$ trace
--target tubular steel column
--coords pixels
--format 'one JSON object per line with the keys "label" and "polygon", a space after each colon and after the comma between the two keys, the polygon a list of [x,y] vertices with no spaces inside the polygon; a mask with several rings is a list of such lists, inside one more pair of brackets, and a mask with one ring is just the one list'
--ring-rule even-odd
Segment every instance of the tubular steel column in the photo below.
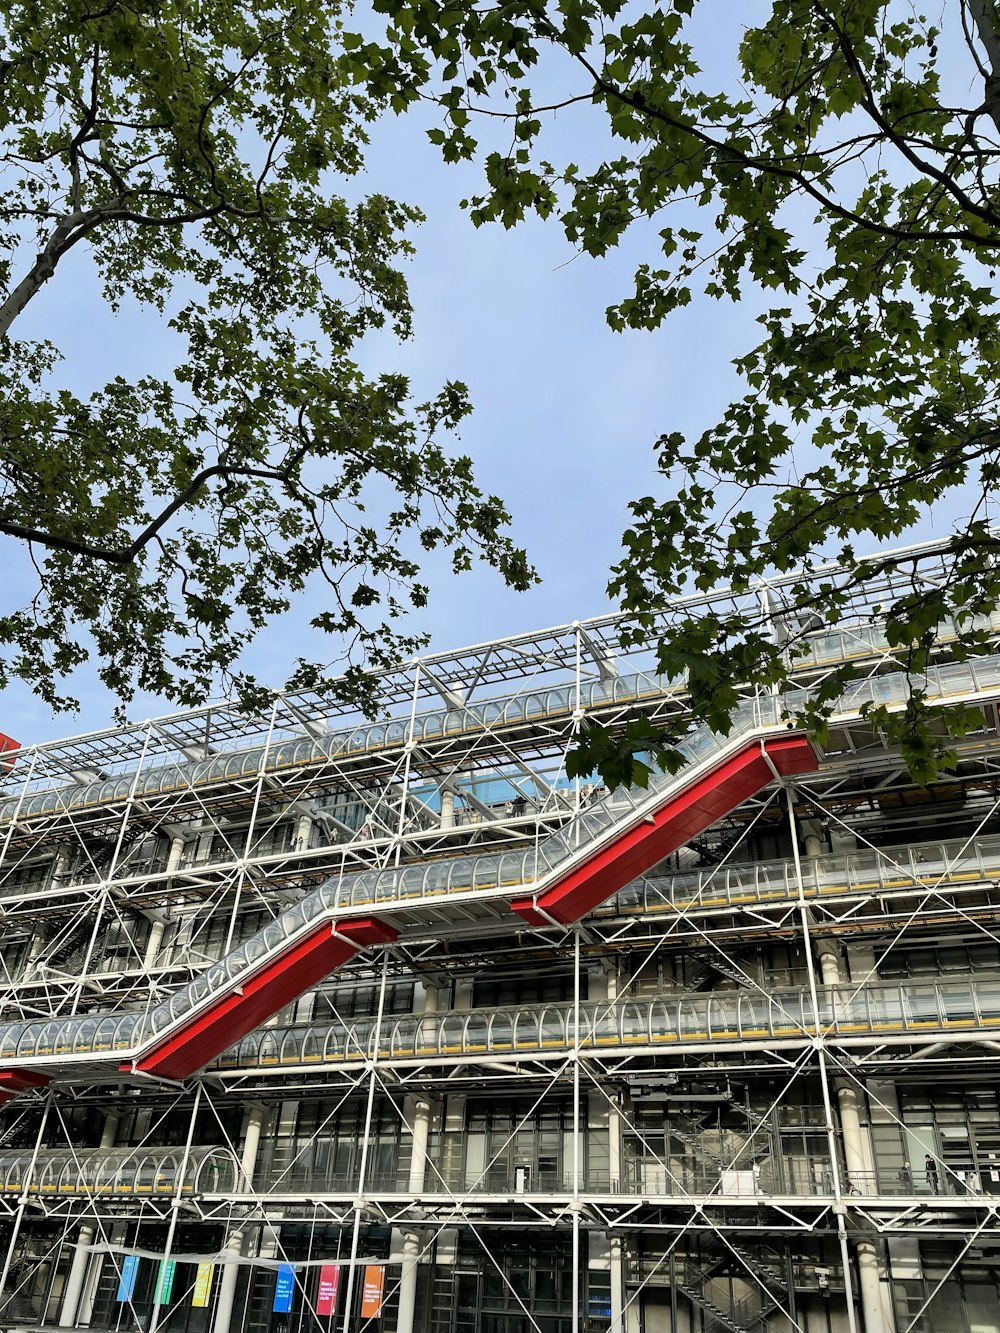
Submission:
{"label": "tubular steel column", "polygon": [[51,1090],[46,1096],[44,1107],[36,1137],[33,1150],[21,1195],[17,1208],[10,1239],[0,1275],[0,1300],[8,1293],[8,1279],[14,1251],[26,1209],[29,1192],[34,1177],[37,1160],[45,1132],[53,1097]]}
{"label": "tubular steel column", "polygon": [[877,1248],[874,1242],[868,1238],[855,1240],[854,1244],[857,1257],[859,1285],[860,1289],[865,1333],[888,1333],[884,1319],[884,1309],[882,1299],[882,1292],[877,1263]]}
{"label": "tubular steel column", "polygon": [[379,999],[376,1019],[372,1032],[368,1094],[362,1151],[359,1167],[357,1194],[355,1199],[350,1262],[348,1273],[342,1331],[348,1333],[353,1313],[352,1307],[362,1215],[364,1211],[363,1197],[366,1181],[367,1164],[377,1073],[377,1063],[383,1017],[388,965],[388,949],[384,947]]}
{"label": "tubular steel column", "polygon": [[454,791],[443,786],[440,790],[441,805],[440,822],[440,828],[453,828],[455,821],[455,798]]}
{"label": "tubular steel column", "polygon": [[[397,1333],[413,1333],[420,1244],[419,1232],[403,1229],[403,1262],[399,1290]],[[417,1097],[412,1103],[412,1140],[408,1187],[411,1198],[416,1199],[424,1190],[427,1150],[432,1106],[426,1097]]]}
{"label": "tubular steel column", "polygon": [[404,1230],[403,1237],[402,1271],[400,1279],[396,1333],[413,1333],[420,1248],[420,1236],[416,1231]]}
{"label": "tubular steel column", "polygon": [[[845,1285],[846,1313],[850,1333],[858,1333],[851,1278],[851,1263],[846,1231],[845,1212],[836,1142],[836,1134],[825,1055],[825,1040],[823,1036],[809,922],[792,789],[790,785],[786,787],[786,799],[798,898],[799,911],[811,1004],[814,1035],[813,1040],[823,1101],[829,1159],[835,1200],[834,1205]],[[880,1333],[880,1325],[873,1324],[865,1333]]]}
{"label": "tubular steel column", "polygon": [[[241,1193],[248,1193],[252,1191],[259,1147],[262,1131],[267,1112],[263,1104],[255,1103],[246,1108],[244,1125],[239,1188]],[[223,1262],[221,1279],[213,1324],[213,1333],[229,1333],[239,1271],[238,1262]],[[234,1260],[238,1258],[242,1251],[245,1229],[242,1223],[231,1233],[226,1242],[224,1252]]]}
{"label": "tubular steel column", "polygon": [[[624,1250],[621,1232],[610,1228],[605,1234],[608,1242],[611,1320],[609,1333],[625,1333],[625,1313]],[[619,1093],[614,1092],[606,1101],[608,1128],[608,1189],[611,1194],[623,1192],[621,1144],[621,1119],[619,1113]],[[599,991],[592,993],[593,980],[588,981],[588,1000],[603,1000],[613,1004],[617,996],[617,975],[609,968],[605,968],[598,979]]]}
{"label": "tubular steel column", "polygon": [[407,810],[411,779],[412,757],[414,746],[415,723],[420,677],[420,668],[418,663],[414,672],[410,711],[404,749],[403,778],[401,785],[399,811],[396,830],[394,864],[398,867],[401,860],[403,838],[407,827]]}
{"label": "tubular steel column", "polygon": [[162,1306],[162,1292],[166,1267],[170,1260],[190,1157],[198,1113],[203,1089],[203,1084],[199,1082],[196,1088],[189,1123],[189,1127],[171,1205],[171,1215],[163,1254],[155,1281],[153,1304],[150,1318],[149,1333],[155,1333],[159,1325]]}
{"label": "tubular steel column", "polygon": [[[833,1086],[836,1092],[848,1179],[848,1184],[865,1179],[869,1168],[869,1159],[865,1152],[865,1138],[859,1113],[857,1090],[844,1080],[836,1079]],[[842,983],[841,957],[839,948],[831,940],[819,939],[815,946],[820,965],[823,985],[833,987]]]}
{"label": "tubular steel column", "polygon": [[276,719],[278,705],[277,698],[272,706],[264,744],[261,750],[261,755],[247,830],[244,853],[240,858],[233,903],[225,943],[222,953],[223,957],[232,950],[234,933],[240,909],[243,889],[247,873],[247,858],[253,843],[263,789],[267,775],[267,766]]}
{"label": "tubular steel column", "polygon": [[[94,1223],[86,1222],[81,1225],[62,1299],[59,1327],[72,1328],[75,1324],[89,1264],[96,1227]],[[113,1148],[119,1120],[118,1116],[110,1112],[106,1116],[99,1147],[104,1151]]]}
{"label": "tubular steel column", "polygon": [[581,1300],[580,1281],[580,1254],[581,1170],[582,1155],[581,1148],[580,1087],[580,1023],[581,967],[580,946],[581,928],[578,922],[574,928],[574,1007],[573,1062],[573,1187],[571,1208],[573,1225],[572,1240],[572,1311],[573,1325],[577,1327]]}
{"label": "tubular steel column", "polygon": [[165,920],[160,916],[152,916],[150,933],[147,940],[144,953],[142,966],[147,973],[154,965],[160,950],[165,929]]}
{"label": "tubular steel column", "polygon": [[80,986],[76,989],[69,1013],[74,1016],[77,1012],[83,987],[83,978],[87,977],[100,933],[106,905],[110,898],[110,886],[115,874],[132,811],[136,793],[153,730],[147,724],[145,737],[123,810],[116,841],[106,875],[102,881],[100,898],[94,918],[94,923],[84,958],[79,967]]}

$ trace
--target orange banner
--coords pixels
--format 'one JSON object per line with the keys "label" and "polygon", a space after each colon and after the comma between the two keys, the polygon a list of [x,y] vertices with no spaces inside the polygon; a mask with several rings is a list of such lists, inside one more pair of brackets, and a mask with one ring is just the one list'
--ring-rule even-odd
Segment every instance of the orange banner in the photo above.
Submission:
{"label": "orange banner", "polygon": [[367,1265],[365,1269],[361,1309],[361,1318],[366,1319],[380,1317],[382,1308],[385,1272],[384,1267],[377,1265]]}

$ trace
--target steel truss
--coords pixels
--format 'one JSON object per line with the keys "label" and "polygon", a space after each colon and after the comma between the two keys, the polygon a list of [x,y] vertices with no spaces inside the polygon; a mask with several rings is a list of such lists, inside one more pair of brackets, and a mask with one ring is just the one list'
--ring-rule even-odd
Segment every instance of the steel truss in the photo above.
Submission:
{"label": "steel truss", "polygon": [[[316,1309],[316,1270],[333,1255],[343,1268],[340,1327],[355,1330],[364,1267],[387,1266],[386,1308],[399,1333],[446,1333],[432,1284],[465,1266],[492,1280],[505,1309],[535,1333],[548,1333],[505,1253],[565,1240],[560,1333],[568,1333],[578,1299],[608,1306],[610,1331],[819,1329],[819,1315],[851,1333],[914,1332],[979,1253],[999,1248],[1000,1189],[972,1137],[969,1161],[915,1133],[902,1099],[927,1084],[1000,1088],[1000,688],[981,683],[969,693],[983,723],[958,744],[958,770],[917,791],[894,753],[851,708],[837,720],[818,773],[790,779],[746,800],[695,841],[570,927],[512,921],[508,893],[479,886],[378,903],[403,932],[398,941],[371,950],[183,1084],[126,1073],[99,1059],[65,1067],[50,1087],[22,1093],[0,1116],[0,1307],[8,1322],[80,1323],[122,1316],[156,1333],[192,1292],[110,1300],[127,1258],[213,1265],[212,1333],[264,1328],[252,1304],[282,1262],[298,1264],[301,1329],[330,1327]],[[656,680],[649,653],[621,651],[622,622],[606,617],[426,658],[381,678],[389,723],[336,714],[320,694],[279,695],[267,717],[249,721],[222,705],[22,751],[0,807],[0,1024],[153,1007],[319,884],[360,871],[395,871],[532,846],[578,824],[594,797],[589,784],[565,779],[565,755],[591,717],[617,728],[641,714],[685,726],[683,683]],[[782,580],[678,603],[666,616],[730,607],[772,625],[788,645],[790,686],[808,689],[846,660],[870,692],[901,669],[874,612],[894,592],[946,574],[933,546],[890,559],[856,595],[853,618],[831,630],[783,620]],[[972,959],[963,977],[912,970],[947,945]],[[558,976],[561,998],[506,1002],[499,989]],[[903,1320],[892,1313],[897,1270],[925,1284]],[[884,1145],[929,1143],[925,1162],[899,1163]],[[559,1147],[520,1162],[524,1143],[556,1134]],[[350,1141],[357,1149],[339,1174],[323,1156]],[[950,1257],[943,1277],[920,1248],[931,1242]],[[947,672],[952,628],[942,625],[937,662]],[[231,1179],[206,1179],[211,1160],[231,1163]],[[808,1147],[791,1151],[791,1107]],[[311,1129],[296,1129],[306,1107],[318,1108]],[[793,976],[774,976],[779,950]],[[496,979],[497,997],[472,1003]],[[983,628],[1000,642],[1000,616]]]}

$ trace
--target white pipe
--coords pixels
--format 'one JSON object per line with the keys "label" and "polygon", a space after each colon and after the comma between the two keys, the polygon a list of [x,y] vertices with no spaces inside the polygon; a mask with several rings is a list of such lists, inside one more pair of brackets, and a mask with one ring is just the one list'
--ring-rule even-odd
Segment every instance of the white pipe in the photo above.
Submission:
{"label": "white pipe", "polygon": [[441,807],[440,824],[441,828],[450,828],[454,826],[455,820],[455,796],[453,791],[448,789],[442,789],[441,794]]}
{"label": "white pipe", "polygon": [[158,919],[154,919],[151,924],[149,935],[147,939],[142,965],[147,974],[152,968],[160,951],[165,928],[165,921]]}
{"label": "white pipe", "polygon": [[[258,1104],[252,1104],[246,1109],[241,1162],[241,1192],[248,1192],[252,1189],[260,1140],[265,1117],[265,1108]],[[234,1262],[224,1263],[213,1325],[213,1333],[229,1333],[240,1265]],[[244,1232],[242,1227],[238,1227],[229,1235],[223,1254],[237,1259],[242,1251]]]}
{"label": "white pipe", "polygon": [[861,1299],[865,1333],[887,1333],[877,1262],[877,1251],[874,1242],[866,1239],[855,1241]]}
{"label": "white pipe", "polygon": [[[58,1327],[71,1328],[75,1326],[82,1296],[96,1228],[94,1222],[81,1225],[63,1295]],[[118,1116],[107,1114],[99,1146],[103,1150],[111,1149],[114,1145],[118,1123]]]}
{"label": "white pipe", "polygon": [[414,1231],[404,1231],[403,1238],[402,1270],[400,1281],[396,1333],[413,1333],[416,1302],[416,1293],[420,1247],[420,1235]]}

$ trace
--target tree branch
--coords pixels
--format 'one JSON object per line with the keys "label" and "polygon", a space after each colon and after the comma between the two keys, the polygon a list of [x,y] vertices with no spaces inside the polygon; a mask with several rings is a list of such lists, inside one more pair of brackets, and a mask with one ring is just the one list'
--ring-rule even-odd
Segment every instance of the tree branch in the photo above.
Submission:
{"label": "tree branch", "polygon": [[985,108],[1000,132],[1000,35],[997,31],[995,5],[985,0],[963,0],[963,12],[966,3],[977,27],[978,33],[990,63],[990,71],[985,78]]}
{"label": "tree branch", "polygon": [[193,499],[196,494],[213,478],[219,476],[277,481],[287,484],[294,468],[304,453],[304,449],[297,451],[284,467],[279,469],[250,468],[222,463],[209,466],[197,474],[192,480],[128,546],[123,548],[99,547],[81,539],[54,534],[9,520],[0,518],[0,533],[48,547],[123,567],[131,563],[144,547],[149,544],[176,513]]}
{"label": "tree branch", "polygon": [[[838,203],[819,189],[805,172],[778,162],[749,154],[731,144],[713,137],[692,123],[681,120],[658,108],[652,106],[640,95],[632,94],[605,79],[581,52],[573,56],[587,71],[605,97],[617,100],[643,114],[693,138],[722,158],[728,158],[754,171],[795,182],[812,198],[832,214],[865,230],[892,239],[943,241],[953,240],[985,249],[1000,248],[1000,238],[980,236],[968,231],[949,230],[918,232],[885,224],[858,214]],[[996,226],[1000,221],[995,214],[989,213],[987,218]],[[984,216],[981,209],[972,208],[976,216]]]}

